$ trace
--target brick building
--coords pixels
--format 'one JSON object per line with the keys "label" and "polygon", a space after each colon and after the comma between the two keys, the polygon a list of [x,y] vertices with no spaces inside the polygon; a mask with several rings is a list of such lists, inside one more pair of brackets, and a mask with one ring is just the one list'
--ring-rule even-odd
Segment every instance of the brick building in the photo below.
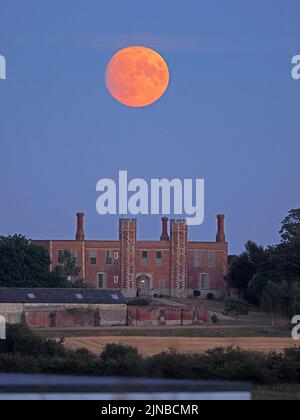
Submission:
{"label": "brick building", "polygon": [[32,328],[57,328],[97,327],[104,326],[122,326],[127,324],[127,301],[119,291],[112,290],[76,289],[46,289],[42,288],[38,289],[30,288],[26,289],[22,288],[0,288],[0,315],[5,316],[6,322],[12,324],[21,323],[25,324]]}
{"label": "brick building", "polygon": [[218,215],[218,228],[215,242],[192,242],[188,240],[188,229],[185,220],[170,220],[170,233],[168,218],[162,218],[162,232],[160,240],[154,241],[137,240],[137,221],[133,219],[119,219],[119,241],[93,241],[85,239],[84,226],[84,213],[77,213],[77,230],[75,240],[60,241],[62,240],[33,241],[49,250],[51,261],[51,269],[60,264],[65,250],[70,250],[81,270],[79,277],[99,289],[120,289],[126,297],[147,296],[155,294],[176,297],[192,296],[195,290],[199,291],[204,298],[211,293],[216,297],[224,297],[226,287],[225,278],[228,266],[228,245],[225,239],[224,226],[225,215]]}

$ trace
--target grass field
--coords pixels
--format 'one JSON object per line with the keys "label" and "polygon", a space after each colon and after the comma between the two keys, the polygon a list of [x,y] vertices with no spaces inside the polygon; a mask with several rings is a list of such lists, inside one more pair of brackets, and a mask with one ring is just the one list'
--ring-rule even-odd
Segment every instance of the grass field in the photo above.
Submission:
{"label": "grass field", "polygon": [[300,384],[288,384],[286,385],[262,386],[258,386],[254,389],[253,396],[253,400],[260,401],[267,401],[265,400],[274,401],[278,400],[283,401],[300,401]]}
{"label": "grass field", "polygon": [[106,337],[69,337],[65,339],[65,345],[69,348],[75,349],[84,348],[96,354],[100,354],[107,344],[114,343],[133,346],[144,356],[150,356],[167,350],[174,347],[178,352],[185,353],[192,353],[203,352],[218,347],[228,347],[232,346],[247,350],[263,352],[267,352],[276,351],[281,352],[284,348],[296,346],[295,341],[290,338],[253,337],[209,338],[172,337]]}
{"label": "grass field", "polygon": [[48,329],[34,330],[38,335],[50,338],[84,337],[92,336],[95,337],[206,337],[210,338],[235,337],[267,337],[290,338],[291,334],[290,330],[285,328],[257,327],[250,326],[246,327],[234,326],[227,326],[217,327],[212,326],[208,327],[171,327],[128,327],[100,328],[64,329]]}

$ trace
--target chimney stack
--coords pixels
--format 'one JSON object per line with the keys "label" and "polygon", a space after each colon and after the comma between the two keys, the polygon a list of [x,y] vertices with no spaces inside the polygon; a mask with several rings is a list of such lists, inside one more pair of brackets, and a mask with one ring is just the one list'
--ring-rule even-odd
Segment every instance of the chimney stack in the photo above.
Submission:
{"label": "chimney stack", "polygon": [[77,213],[77,228],[76,237],[76,241],[83,241],[85,240],[84,225],[84,213],[80,212],[81,213]]}
{"label": "chimney stack", "polygon": [[163,217],[162,220],[162,234],[160,240],[163,241],[169,241],[168,228],[168,219],[167,217]]}
{"label": "chimney stack", "polygon": [[223,243],[221,242],[226,242],[225,233],[225,216],[221,214],[217,216],[218,222],[218,229],[216,238],[216,242]]}

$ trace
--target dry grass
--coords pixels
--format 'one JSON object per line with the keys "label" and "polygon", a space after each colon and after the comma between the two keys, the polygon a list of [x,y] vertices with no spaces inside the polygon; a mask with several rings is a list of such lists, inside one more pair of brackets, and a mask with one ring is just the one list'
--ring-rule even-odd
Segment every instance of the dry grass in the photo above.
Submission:
{"label": "dry grass", "polygon": [[142,355],[146,356],[150,356],[167,350],[173,348],[182,353],[192,353],[203,352],[218,347],[238,347],[242,349],[267,353],[273,351],[281,352],[285,348],[295,346],[295,341],[290,338],[251,337],[245,338],[240,337],[224,338],[206,338],[174,337],[106,337],[70,337],[65,339],[65,345],[69,348],[75,349],[84,348],[96,354],[100,354],[107,344],[113,343],[129,345],[137,348]]}

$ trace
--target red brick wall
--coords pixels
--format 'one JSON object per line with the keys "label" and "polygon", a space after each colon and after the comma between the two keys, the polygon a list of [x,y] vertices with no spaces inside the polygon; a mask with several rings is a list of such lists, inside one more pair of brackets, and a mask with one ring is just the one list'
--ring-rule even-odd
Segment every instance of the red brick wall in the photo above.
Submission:
{"label": "red brick wall", "polygon": [[[209,291],[218,291],[220,295],[224,294],[225,288],[224,278],[227,272],[228,245],[224,242],[187,242],[187,229],[184,221],[171,221],[171,241],[136,241],[136,221],[123,219],[120,223],[120,241],[35,241],[35,243],[42,245],[49,251],[52,262],[52,270],[58,263],[58,250],[73,250],[77,252],[77,263],[81,270],[78,278],[83,278],[94,287],[98,287],[97,278],[97,273],[106,273],[106,288],[126,289],[128,285],[128,275],[132,276],[134,280],[131,284],[132,290],[130,295],[136,296],[135,280],[138,275],[144,274],[149,276],[155,293],[160,294],[160,281],[164,281],[165,289],[163,295],[175,294],[172,291],[187,291],[191,293],[200,287],[200,273],[209,273]],[[208,251],[216,251],[216,266],[209,268],[208,263]],[[201,267],[194,267],[194,252],[202,252],[202,260]],[[105,265],[106,251],[112,251],[113,257],[111,265]],[[96,250],[97,260],[96,265],[90,264],[90,254],[91,250]],[[156,251],[162,251],[163,261],[161,266],[157,265]],[[148,262],[146,266],[142,264],[142,251],[148,251]],[[133,249],[128,253],[129,248]]]}
{"label": "red brick wall", "polygon": [[126,307],[118,305],[116,308],[96,308],[92,305],[88,308],[75,307],[73,308],[63,308],[62,304],[60,308],[47,309],[33,309],[27,308],[25,311],[25,319],[28,326],[32,328],[51,328],[49,327],[67,328],[93,327],[111,325],[111,326],[118,325],[126,325],[127,321],[127,316]]}
{"label": "red brick wall", "polygon": [[129,325],[139,326],[156,325],[162,325],[160,324],[169,325],[193,325],[198,318],[198,322],[210,322],[210,317],[207,310],[204,306],[200,307],[180,307],[176,308],[172,307],[168,308],[156,308],[146,307],[128,306],[129,321]]}

